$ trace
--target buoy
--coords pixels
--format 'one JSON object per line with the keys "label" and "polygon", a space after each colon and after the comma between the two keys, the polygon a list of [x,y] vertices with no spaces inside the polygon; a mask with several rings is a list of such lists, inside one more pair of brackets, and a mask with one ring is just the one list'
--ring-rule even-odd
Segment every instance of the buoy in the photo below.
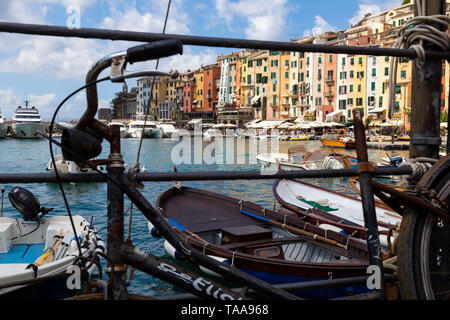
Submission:
{"label": "buoy", "polygon": [[347,235],[347,232],[344,230],[338,227],[328,224],[320,224],[319,227],[326,230],[331,230],[344,235]]}

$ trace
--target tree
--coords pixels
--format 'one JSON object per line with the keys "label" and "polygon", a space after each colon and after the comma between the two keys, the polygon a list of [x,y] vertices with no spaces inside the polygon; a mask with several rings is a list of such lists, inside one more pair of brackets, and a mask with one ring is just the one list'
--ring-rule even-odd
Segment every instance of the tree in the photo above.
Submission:
{"label": "tree", "polygon": [[410,2],[410,0],[404,0],[402,4],[403,5],[411,3]]}

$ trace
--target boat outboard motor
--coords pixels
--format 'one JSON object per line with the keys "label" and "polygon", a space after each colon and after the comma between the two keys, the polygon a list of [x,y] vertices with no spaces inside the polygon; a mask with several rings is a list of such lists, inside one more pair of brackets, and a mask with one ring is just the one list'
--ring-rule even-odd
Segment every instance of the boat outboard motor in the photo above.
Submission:
{"label": "boat outboard motor", "polygon": [[[94,132],[88,128],[84,131],[79,130],[70,128],[65,128],[62,133],[61,140],[61,144],[72,152],[77,155],[83,160],[87,160],[92,159],[96,157],[101,153],[102,149],[101,145],[103,138],[99,136]],[[80,161],[80,159],[74,156],[62,147],[62,154],[64,158],[69,161]]]}
{"label": "boat outboard motor", "polygon": [[[53,210],[53,208],[49,208],[41,207],[39,200],[35,197],[33,193],[21,187],[17,186],[10,190],[8,197],[11,203],[23,216],[25,221],[38,221],[46,214]],[[38,216],[39,212],[42,215]]]}

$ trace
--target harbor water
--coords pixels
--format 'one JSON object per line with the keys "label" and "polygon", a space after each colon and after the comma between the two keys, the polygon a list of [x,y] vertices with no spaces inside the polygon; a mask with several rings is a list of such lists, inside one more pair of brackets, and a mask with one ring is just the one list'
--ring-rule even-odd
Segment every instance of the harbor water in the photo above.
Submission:
{"label": "harbor water", "polygon": [[[144,139],[140,157],[140,168],[144,167],[149,172],[172,172],[175,165],[178,172],[191,171],[238,171],[261,170],[262,164],[255,159],[256,155],[254,145],[258,140],[249,139],[245,140],[245,152],[237,165],[225,160],[228,150],[224,147],[223,159],[209,164],[193,161],[199,149],[193,146],[188,152],[193,163],[187,162],[174,164],[172,150],[180,146],[180,142],[169,139]],[[49,143],[45,140],[0,139],[0,173],[43,173],[50,158]],[[93,224],[106,241],[107,207],[106,183],[65,183],[64,188],[72,215],[81,215],[89,221],[93,218]],[[280,206],[275,202],[272,190],[273,179],[255,180],[183,182],[183,185],[197,188],[201,188],[254,202],[271,209]],[[168,258],[164,250],[162,239],[155,239],[149,234],[146,218],[134,207],[132,216],[131,237],[133,244],[141,250],[164,258]],[[55,208],[49,215],[68,215],[59,187],[56,183],[44,183],[40,184],[21,184],[37,196],[42,206]],[[136,270],[133,280],[128,288],[129,292],[154,296],[168,295],[181,292],[167,283]],[[353,194],[346,178],[327,178],[325,179],[307,179],[308,182],[343,193]],[[155,205],[158,195],[174,185],[174,182],[144,182],[145,188],[141,191],[152,205]],[[330,148],[322,148],[320,141],[279,141],[279,152],[283,153],[292,147],[303,146],[307,152],[320,149],[323,153],[330,153]],[[140,140],[136,139],[122,139],[122,153],[128,169],[135,163]],[[376,161],[388,155],[408,156],[408,151],[389,151],[369,149],[369,160]],[[7,194],[15,185],[0,185],[5,189],[4,216],[13,217],[21,217],[8,201]],[[125,197],[125,234],[127,235],[130,207],[130,202]],[[98,158],[108,158],[109,147],[104,141],[102,154]],[[200,147],[202,151],[211,146],[211,142],[203,141]],[[337,150],[343,153],[354,154],[354,150]],[[53,146],[55,154],[61,153],[58,147]],[[215,154],[216,158],[220,159],[221,154]],[[237,142],[233,148],[236,151]]]}

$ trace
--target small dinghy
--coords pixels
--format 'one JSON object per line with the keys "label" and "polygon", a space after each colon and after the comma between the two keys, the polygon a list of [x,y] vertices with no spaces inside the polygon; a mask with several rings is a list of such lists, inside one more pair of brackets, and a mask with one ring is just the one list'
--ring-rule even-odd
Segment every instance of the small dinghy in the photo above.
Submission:
{"label": "small dinghy", "polygon": [[[326,189],[301,181],[293,179],[282,179],[276,180],[273,186],[273,193],[278,202],[285,208],[303,217],[312,223],[318,223],[322,225],[331,225],[339,228],[345,233],[365,239],[364,220],[361,200],[350,196]],[[389,229],[401,223],[401,217],[394,211],[386,206],[376,204],[376,212],[379,225],[380,237],[381,243],[387,246],[387,241],[386,236]]]}
{"label": "small dinghy", "polygon": [[[98,172],[86,163],[66,160],[63,155],[55,155],[55,162],[58,173],[95,173]],[[88,161],[92,166],[97,168],[97,170],[103,171],[106,167],[106,161],[101,159],[100,160],[92,159]],[[50,158],[48,164],[47,162],[46,171],[55,172],[52,159]]]}
{"label": "small dinghy", "polygon": [[[22,219],[5,217],[0,217],[0,298],[37,299],[41,300],[65,298],[77,294],[76,288],[68,288],[66,277],[57,277],[29,285],[25,283],[66,273],[68,268],[76,263],[77,267],[83,267],[90,263],[85,259],[79,259],[79,250],[69,217],[64,216],[42,217],[52,210],[40,206],[39,200],[29,191],[20,187],[14,187],[8,194],[11,204],[23,215]],[[90,223],[80,216],[74,216],[73,219],[77,236],[81,248],[82,258],[92,258],[95,252],[104,252],[104,244],[98,233]],[[95,265],[87,270],[89,275],[93,272]]]}
{"label": "small dinghy", "polygon": [[[366,275],[368,260],[366,241],[349,237],[330,230],[326,230],[302,221],[294,214],[282,217],[277,213],[250,202],[203,190],[184,187],[173,187],[159,196],[157,206],[182,239],[192,247],[218,260],[237,268],[272,284],[297,282]],[[340,297],[369,291],[365,286],[346,287],[295,292],[300,296],[315,299]],[[185,259],[167,240],[164,245],[167,252],[177,260]],[[149,222],[149,228],[153,236],[160,236],[157,230]],[[218,274],[201,267],[204,272],[218,276]]]}

